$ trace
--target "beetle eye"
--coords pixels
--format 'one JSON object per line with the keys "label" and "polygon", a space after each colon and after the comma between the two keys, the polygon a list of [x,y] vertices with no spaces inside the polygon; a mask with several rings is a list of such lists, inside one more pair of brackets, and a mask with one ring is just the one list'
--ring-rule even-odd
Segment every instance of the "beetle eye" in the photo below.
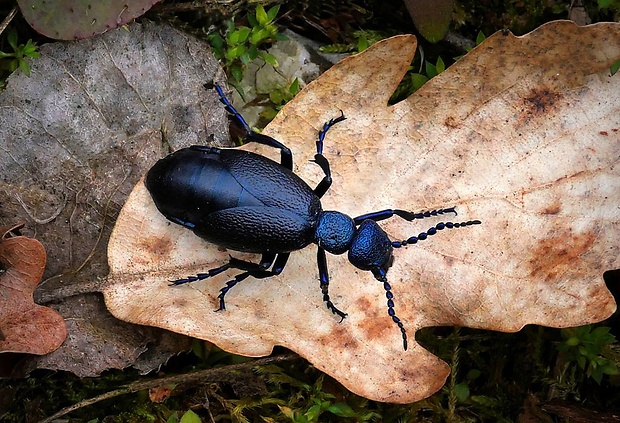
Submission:
{"label": "beetle eye", "polygon": [[393,259],[392,253],[393,249],[389,238],[385,231],[373,220],[367,219],[361,223],[353,239],[348,256],[350,262],[355,266],[363,270],[371,270],[374,268],[380,268],[386,271],[391,266]]}

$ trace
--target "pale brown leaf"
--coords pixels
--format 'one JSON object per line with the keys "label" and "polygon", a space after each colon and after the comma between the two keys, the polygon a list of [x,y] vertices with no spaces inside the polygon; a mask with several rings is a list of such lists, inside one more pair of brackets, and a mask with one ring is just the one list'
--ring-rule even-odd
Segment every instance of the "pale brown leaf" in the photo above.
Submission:
{"label": "pale brown leaf", "polygon": [[[620,166],[620,78],[609,76],[609,66],[620,57],[620,24],[601,24],[583,28],[567,22],[553,22],[521,38],[499,32],[405,101],[389,107],[386,103],[408,66],[416,48],[411,36],[394,37],[338,64],[301,92],[264,131],[292,148],[298,173],[313,187],[323,177],[317,165],[308,161],[314,156],[317,132],[327,120],[343,112],[348,119],[329,130],[323,151],[330,162],[335,183],[322,200],[324,208],[342,211],[354,216],[391,207],[416,211],[455,206],[460,214],[453,221],[480,219],[483,225],[444,231],[416,245],[395,250],[395,261],[387,276],[393,289],[396,312],[409,333],[409,351],[403,351],[400,333],[387,314],[384,288],[367,272],[357,271],[344,256],[328,256],[332,302],[349,315],[342,323],[325,307],[320,294],[315,246],[293,253],[281,277],[240,282],[226,297],[227,311],[215,313],[218,291],[234,272],[190,285],[169,288],[168,281],[225,264],[229,253],[242,259],[249,256],[221,250],[200,240],[191,232],[166,221],[155,208],[143,184],[138,183],[121,212],[109,244],[110,284],[104,291],[107,306],[116,317],[136,323],[158,326],[212,341],[228,351],[251,356],[268,355],[276,344],[296,351],[356,393],[377,400],[403,403],[420,400],[441,388],[449,367],[414,341],[414,331],[427,326],[454,325],[511,332],[531,323],[562,328],[600,321],[616,310],[614,301],[602,280],[603,271],[620,267]],[[440,217],[413,223],[396,218],[380,223],[395,241],[405,239],[436,224]],[[249,145],[252,149],[277,158],[277,152]]]}

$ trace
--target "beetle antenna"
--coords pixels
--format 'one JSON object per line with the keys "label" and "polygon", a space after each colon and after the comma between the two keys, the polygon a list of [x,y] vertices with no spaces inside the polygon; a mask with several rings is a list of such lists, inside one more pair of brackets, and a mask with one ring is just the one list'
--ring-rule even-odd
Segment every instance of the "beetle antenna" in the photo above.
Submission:
{"label": "beetle antenna", "polygon": [[448,229],[458,228],[468,226],[481,224],[481,221],[477,220],[473,220],[469,221],[456,223],[450,222],[441,222],[433,227],[429,228],[426,232],[422,232],[416,236],[413,236],[405,240],[401,241],[392,241],[391,245],[395,248],[398,248],[406,246],[410,244],[415,244],[419,241],[425,240],[430,236],[435,234],[439,231],[447,228]]}
{"label": "beetle antenna", "polygon": [[402,334],[403,344],[404,350],[407,350],[408,344],[406,331],[402,322],[396,315],[394,308],[393,294],[391,290],[391,286],[388,282],[386,276],[386,271],[380,268],[375,268],[371,270],[378,281],[383,283],[384,288],[386,292],[387,303],[388,309],[388,315],[392,318],[393,322],[397,324]]}

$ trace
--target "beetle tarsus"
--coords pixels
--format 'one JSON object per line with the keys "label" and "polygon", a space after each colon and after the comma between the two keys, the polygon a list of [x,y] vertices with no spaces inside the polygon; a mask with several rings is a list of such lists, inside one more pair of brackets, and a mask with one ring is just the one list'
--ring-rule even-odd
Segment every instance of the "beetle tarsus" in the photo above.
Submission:
{"label": "beetle tarsus", "polygon": [[329,129],[334,125],[346,119],[342,110],[340,110],[341,114],[339,117],[330,119],[329,121],[324,124],[323,128],[319,131],[318,138],[316,142],[317,154],[322,155],[323,146],[323,142],[326,134]]}
{"label": "beetle tarsus", "polygon": [[326,303],[328,309],[334,314],[338,315],[341,319],[339,323],[343,323],[342,322],[348,315],[348,314],[341,311],[333,305],[333,303],[329,300],[327,300]]}

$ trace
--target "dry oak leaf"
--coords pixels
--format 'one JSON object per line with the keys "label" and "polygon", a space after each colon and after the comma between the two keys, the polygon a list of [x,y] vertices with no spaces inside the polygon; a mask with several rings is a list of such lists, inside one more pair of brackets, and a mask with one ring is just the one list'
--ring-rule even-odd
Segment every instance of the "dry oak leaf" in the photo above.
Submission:
{"label": "dry oak leaf", "polygon": [[11,232],[22,227],[23,225],[0,228],[0,266],[4,271],[0,276],[0,329],[4,335],[0,342],[0,352],[15,352],[42,355],[47,354],[57,349],[63,342],[67,335],[64,319],[53,309],[35,304],[33,298],[33,293],[43,274],[46,261],[45,249],[39,241],[22,236],[11,236]]}
{"label": "dry oak leaf", "polygon": [[[414,341],[414,332],[427,326],[452,325],[512,332],[529,323],[563,328],[599,321],[611,315],[617,306],[602,280],[604,270],[620,268],[620,207],[620,78],[609,76],[609,66],[620,57],[620,25],[607,23],[582,28],[568,22],[554,22],[521,37],[499,32],[406,100],[390,107],[386,103],[405,72],[417,47],[413,36],[399,36],[380,42],[358,55],[343,60],[302,91],[264,131],[293,149],[296,172],[314,187],[323,175],[313,159],[317,133],[323,123],[343,111],[347,119],[333,127],[325,138],[324,154],[330,160],[334,183],[322,200],[324,210],[338,210],[354,216],[391,207],[416,211],[455,206],[459,213],[457,221],[479,219],[483,225],[445,231],[419,244],[395,250],[394,264],[387,274],[394,294],[395,310],[409,333],[409,349],[403,352],[400,332],[387,313],[384,288],[370,273],[357,270],[342,256],[329,256],[330,294],[335,305],[349,315],[342,323],[326,307],[320,294],[315,247],[293,253],[280,277],[244,280],[226,295],[227,310],[215,313],[218,291],[234,273],[183,286],[169,287],[167,281],[219,266],[227,261],[229,253],[202,241],[190,231],[166,221],[155,208],[142,182],[138,183],[121,212],[109,244],[110,277],[104,292],[107,307],[120,319],[157,326],[209,340],[228,351],[249,356],[268,355],[276,343],[295,351],[359,395],[382,401],[405,403],[425,398],[441,388],[449,372],[448,366]],[[380,223],[394,241],[405,239],[438,223],[439,217],[411,223],[395,217]],[[277,158],[273,149],[247,145],[249,149]],[[259,259],[233,252],[234,257]]]}

